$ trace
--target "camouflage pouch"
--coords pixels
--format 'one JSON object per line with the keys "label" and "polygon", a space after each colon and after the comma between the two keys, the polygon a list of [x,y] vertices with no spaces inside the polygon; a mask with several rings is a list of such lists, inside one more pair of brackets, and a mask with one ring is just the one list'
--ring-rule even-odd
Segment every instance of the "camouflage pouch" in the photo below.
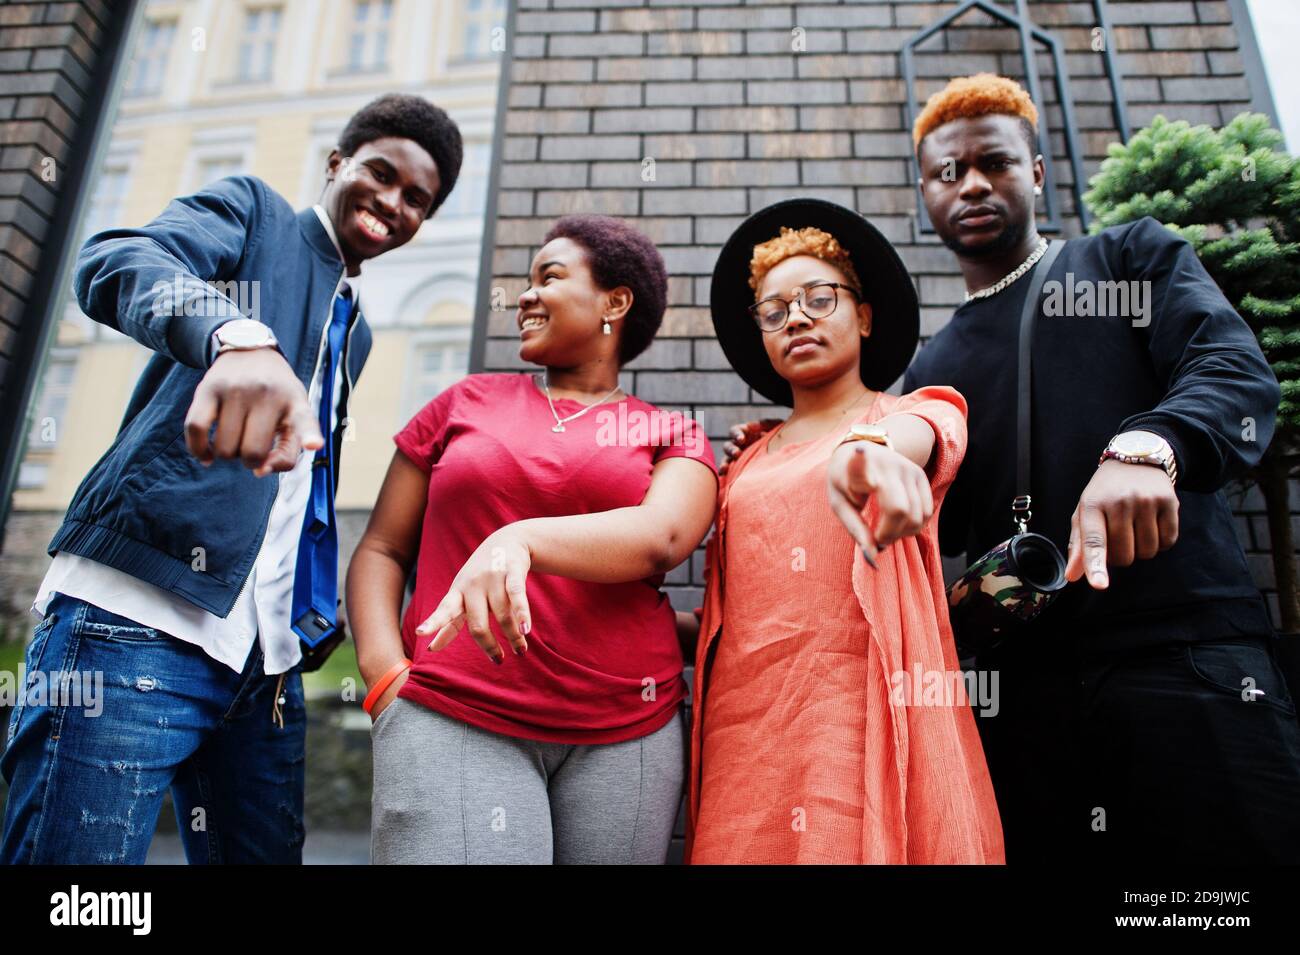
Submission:
{"label": "camouflage pouch", "polygon": [[1065,561],[1059,550],[1047,537],[1031,532],[1021,532],[999,544],[974,563],[947,590],[950,619],[959,652],[963,656],[984,652],[996,647],[1039,614],[1065,585]]}

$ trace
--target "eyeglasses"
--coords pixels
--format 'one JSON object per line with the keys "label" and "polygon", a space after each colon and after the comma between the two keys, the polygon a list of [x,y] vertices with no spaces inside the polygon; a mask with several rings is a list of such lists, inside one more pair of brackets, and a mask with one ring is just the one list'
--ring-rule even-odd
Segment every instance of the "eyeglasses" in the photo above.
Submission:
{"label": "eyeglasses", "polygon": [[786,326],[792,305],[798,303],[801,311],[807,318],[815,320],[827,317],[834,312],[838,304],[838,289],[844,289],[860,300],[862,294],[854,287],[834,282],[825,282],[811,285],[804,288],[796,288],[793,303],[778,296],[773,296],[749,306],[748,311],[763,332],[778,332]]}

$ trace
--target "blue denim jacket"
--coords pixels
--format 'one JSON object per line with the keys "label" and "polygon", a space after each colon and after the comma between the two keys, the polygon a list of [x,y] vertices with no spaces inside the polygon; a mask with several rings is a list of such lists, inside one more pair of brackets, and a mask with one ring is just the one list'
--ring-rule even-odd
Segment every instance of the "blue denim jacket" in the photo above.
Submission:
{"label": "blue denim jacket", "polygon": [[[125,333],[156,352],[139,379],[113,443],[81,483],[47,552],[66,551],[106,564],[169,591],[218,616],[227,617],[249,575],[263,539],[278,486],[279,474],[258,478],[237,459],[202,465],[187,449],[183,424],[197,385],[207,369],[209,337],[218,326],[241,315],[261,320],[271,328],[304,388],[309,388],[344,263],[312,208],[297,212],[260,178],[233,175],[190,196],[173,199],[159,216],[140,229],[109,228],[88,238],[78,257],[74,285],[79,306],[94,320]],[[369,328],[358,310],[349,326],[334,448],[339,461],[350,393],[364,365],[372,343]]]}

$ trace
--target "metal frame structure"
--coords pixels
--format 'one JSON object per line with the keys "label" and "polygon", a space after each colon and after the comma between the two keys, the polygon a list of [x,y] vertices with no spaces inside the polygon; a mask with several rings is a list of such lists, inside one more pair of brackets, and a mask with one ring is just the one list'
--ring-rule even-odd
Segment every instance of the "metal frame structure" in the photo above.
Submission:
{"label": "metal frame structure", "polygon": [[1101,51],[1104,59],[1106,72],[1112,95],[1112,107],[1116,128],[1120,135],[1121,142],[1127,143],[1131,135],[1123,86],[1123,78],[1114,51],[1113,32],[1105,0],[1093,0],[1093,6],[1098,25],[1102,31],[1104,43]]}

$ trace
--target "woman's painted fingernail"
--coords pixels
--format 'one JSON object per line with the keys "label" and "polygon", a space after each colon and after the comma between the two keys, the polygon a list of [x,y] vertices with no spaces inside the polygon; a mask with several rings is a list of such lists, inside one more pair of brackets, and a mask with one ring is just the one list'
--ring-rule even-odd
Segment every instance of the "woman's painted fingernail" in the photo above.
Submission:
{"label": "woman's painted fingernail", "polygon": [[521,623],[521,632],[526,636],[530,633],[531,625],[529,621],[526,620]]}
{"label": "woman's painted fingernail", "polygon": [[874,569],[878,568],[877,567],[876,563],[872,556],[869,554],[865,548],[863,548],[862,551],[864,558],[870,566]]}

